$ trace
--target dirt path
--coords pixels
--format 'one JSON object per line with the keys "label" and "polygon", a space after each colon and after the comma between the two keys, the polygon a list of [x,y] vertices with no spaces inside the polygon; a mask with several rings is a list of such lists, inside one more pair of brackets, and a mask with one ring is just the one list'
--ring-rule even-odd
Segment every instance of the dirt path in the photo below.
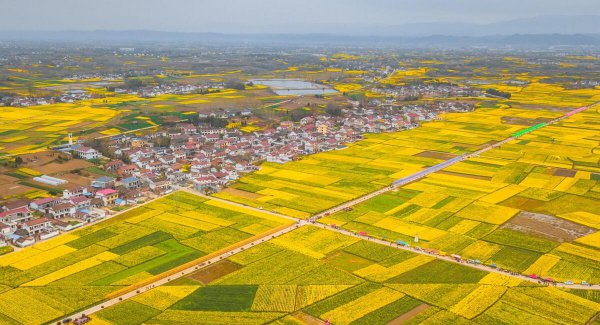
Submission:
{"label": "dirt path", "polygon": [[600,313],[598,313],[592,317],[586,324],[587,325],[591,325],[595,323],[598,318],[599,320],[600,316]]}
{"label": "dirt path", "polygon": [[325,322],[316,317],[313,316],[308,314],[301,311],[294,313],[291,315],[305,324],[310,325],[320,325],[325,323]]}

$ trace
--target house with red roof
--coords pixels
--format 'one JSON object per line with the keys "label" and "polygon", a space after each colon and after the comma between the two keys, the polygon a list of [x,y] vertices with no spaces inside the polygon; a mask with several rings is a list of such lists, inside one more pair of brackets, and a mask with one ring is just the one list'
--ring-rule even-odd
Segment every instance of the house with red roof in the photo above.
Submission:
{"label": "house with red roof", "polygon": [[97,198],[102,199],[103,205],[106,206],[114,205],[115,202],[118,198],[118,193],[116,190],[112,189],[104,189],[97,191],[95,194],[95,198]]}
{"label": "house with red roof", "polygon": [[13,231],[16,229],[16,225],[23,222],[33,219],[33,216],[31,212],[28,207],[23,207],[19,208],[0,212],[0,222],[7,225],[11,227]]}
{"label": "house with red roof", "polygon": [[42,210],[57,204],[60,203],[60,199],[55,197],[45,197],[47,198],[43,198],[37,199],[31,202],[29,206],[33,209],[38,210]]}
{"label": "house with red roof", "polygon": [[42,217],[44,218],[33,219],[35,220],[30,220],[26,222],[22,225],[22,229],[24,229],[28,231],[30,235],[34,235],[40,233],[45,230],[52,228],[52,220],[47,218]]}

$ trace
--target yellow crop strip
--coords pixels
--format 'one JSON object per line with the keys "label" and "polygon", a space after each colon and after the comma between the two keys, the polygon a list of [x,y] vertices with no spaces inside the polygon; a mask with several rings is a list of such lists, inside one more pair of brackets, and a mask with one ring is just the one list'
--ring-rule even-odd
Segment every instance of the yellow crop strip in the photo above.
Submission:
{"label": "yellow crop strip", "polygon": [[133,297],[132,300],[160,310],[164,310],[179,300],[194,292],[200,286],[189,285],[184,286],[161,286],[137,296]]}
{"label": "yellow crop strip", "polygon": [[26,270],[38,265],[42,264],[55,259],[72,252],[77,250],[74,248],[63,245],[51,248],[29,258],[11,264],[11,266],[17,268],[21,270]]}
{"label": "yellow crop strip", "polygon": [[378,264],[374,264],[358,270],[354,272],[357,275],[368,279],[373,281],[382,282],[426,264],[436,259],[430,256],[422,255],[418,255],[416,256],[386,268]]}
{"label": "yellow crop strip", "polygon": [[529,274],[546,275],[550,269],[558,263],[561,259],[557,256],[549,254],[545,254],[547,255],[543,255],[527,269],[524,273]]}
{"label": "yellow crop strip", "polygon": [[484,311],[492,305],[505,293],[507,289],[501,286],[486,285],[482,285],[470,293],[458,303],[450,308],[451,311],[466,318],[471,319],[475,317]]}
{"label": "yellow crop strip", "polygon": [[119,255],[106,251],[101,253],[96,256],[89,258],[48,274],[26,283],[22,286],[44,286],[52,282],[57,280],[87,269],[100,264],[104,262],[115,258],[119,256]]}
{"label": "yellow crop strip", "polygon": [[281,218],[267,213],[255,211],[255,210],[242,207],[221,201],[215,200],[210,200],[205,202],[205,204],[233,211],[247,214],[256,217],[268,220],[271,220],[281,222],[282,220]]}
{"label": "yellow crop strip", "polygon": [[382,288],[377,290],[337,308],[326,313],[320,316],[323,319],[328,319],[337,324],[347,324],[367,314],[403,297],[405,295],[389,288]]}

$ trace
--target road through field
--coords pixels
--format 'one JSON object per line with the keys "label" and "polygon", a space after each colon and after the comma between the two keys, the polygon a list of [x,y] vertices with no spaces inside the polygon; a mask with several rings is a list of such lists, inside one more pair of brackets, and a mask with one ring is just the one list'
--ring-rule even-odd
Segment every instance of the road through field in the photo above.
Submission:
{"label": "road through field", "polygon": [[[210,265],[218,262],[233,255],[280,236],[289,232],[299,227],[305,223],[305,221],[300,221],[289,226],[274,233],[269,233],[264,236],[240,246],[224,252],[211,258],[198,263],[171,275],[166,276],[153,282],[149,283],[142,287],[130,291],[113,298],[92,306],[66,317],[61,318],[63,319],[72,319],[80,317],[82,315],[90,315],[97,312],[126,300],[142,294],[158,286],[163,285],[192,273]],[[199,193],[193,193],[197,195]]]}
{"label": "road through field", "polygon": [[[244,245],[232,249],[199,264],[190,267],[175,274],[162,278],[143,287],[123,294],[119,296],[90,307],[66,318],[74,318],[82,314],[89,315],[127,299],[134,297],[156,287],[190,274],[197,270],[259,244],[289,232],[302,226],[314,226],[369,241],[374,243],[408,251],[417,254],[425,255],[451,263],[459,264],[492,273],[496,273],[521,280],[536,283],[541,281],[519,273],[502,271],[486,265],[468,263],[462,260],[413,247],[398,245],[396,243],[356,233],[333,226],[316,222],[320,218],[356,205],[376,196],[387,192],[415,181],[460,162],[501,146],[517,138],[512,136],[473,152],[459,156],[427,168],[421,171],[395,181],[391,185],[317,214],[306,220],[296,218],[282,214],[253,207],[219,198],[205,195],[189,188],[181,188],[181,190],[213,200],[224,202],[229,204],[295,221],[296,223],[275,233],[269,234]],[[556,283],[551,286],[571,289],[600,290],[600,284],[589,285]],[[563,116],[547,123],[546,125],[551,125],[569,116]],[[590,106],[595,106],[599,103]]]}
{"label": "road through field", "polygon": [[[496,273],[513,278],[517,278],[521,280],[535,283],[539,283],[540,279],[534,279],[526,275],[502,271],[482,264],[472,264],[462,260],[458,260],[450,256],[440,255],[414,247],[399,245],[392,242],[356,233],[336,227],[319,223],[311,223],[311,225],[350,236],[370,241],[377,244],[388,246],[417,254],[430,256],[447,262],[459,264],[491,273]],[[575,284],[569,285],[562,283],[556,283],[551,286],[573,289],[596,290],[600,290],[600,285],[587,285]]]}
{"label": "road through field", "polygon": [[[474,152],[465,154],[445,161],[436,165],[427,168],[423,170],[395,181],[389,186],[365,195],[319,213],[312,217],[311,220],[316,220],[325,216],[338,212],[356,205],[381,194],[385,193],[413,182],[458,163],[468,159],[472,157],[476,157],[483,153],[503,145],[514,140],[519,137],[512,136],[505,139],[487,146]],[[544,127],[558,122],[570,116],[562,116],[546,123]],[[596,106],[600,103],[596,103],[587,107],[587,108]]]}
{"label": "road through field", "polygon": [[[450,256],[440,255],[413,247],[398,245],[394,242],[363,235],[334,226],[320,223],[313,219],[308,221],[280,214],[275,212],[267,211],[241,204],[205,195],[189,189],[183,189],[192,194],[238,206],[248,209],[270,214],[276,216],[298,221],[295,227],[306,225],[310,225],[336,232],[346,235],[370,241],[379,244],[423,255],[431,256],[444,261],[463,265],[469,267],[479,269],[487,272],[496,273],[530,282],[538,283],[540,279],[533,279],[526,275],[501,271],[486,265],[478,264],[470,264],[463,260],[459,261]],[[573,289],[600,290],[600,284],[592,285],[585,285],[575,284],[569,285],[557,282],[555,286]]]}

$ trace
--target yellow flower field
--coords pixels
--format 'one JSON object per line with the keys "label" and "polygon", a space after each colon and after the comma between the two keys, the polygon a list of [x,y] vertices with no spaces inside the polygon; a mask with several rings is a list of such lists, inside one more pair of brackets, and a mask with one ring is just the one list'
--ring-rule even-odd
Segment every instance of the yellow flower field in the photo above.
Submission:
{"label": "yellow flower field", "polygon": [[375,310],[403,297],[404,294],[388,288],[383,288],[350,302],[327,313],[321,316],[324,319],[334,319],[337,324],[348,324],[354,320],[359,318],[368,313]]}
{"label": "yellow flower field", "polygon": [[471,319],[483,312],[492,305],[508,290],[504,286],[485,285],[481,285],[455,305],[450,308],[451,311],[466,318]]}

